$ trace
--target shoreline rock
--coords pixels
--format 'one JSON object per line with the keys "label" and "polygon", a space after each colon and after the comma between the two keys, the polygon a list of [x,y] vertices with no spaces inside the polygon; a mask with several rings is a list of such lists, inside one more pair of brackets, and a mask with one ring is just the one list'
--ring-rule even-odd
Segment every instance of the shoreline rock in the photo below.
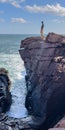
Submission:
{"label": "shoreline rock", "polygon": [[12,101],[12,96],[10,90],[11,84],[11,80],[10,82],[8,71],[4,68],[0,68],[0,113],[8,111],[11,105]]}
{"label": "shoreline rock", "polygon": [[[20,53],[22,59],[23,59],[26,70],[26,74],[27,74],[25,78],[26,79],[27,93],[26,98],[25,105],[30,115],[33,115],[38,123],[40,125],[37,127],[41,126],[45,129],[47,129],[51,126],[53,127],[55,123],[56,118],[58,118],[58,116],[62,117],[62,115],[65,111],[65,84],[64,86],[65,82],[65,37],[54,33],[49,33],[46,38],[45,41],[43,38],[39,37],[33,37],[27,38],[22,41],[21,42],[19,53]],[[33,124],[34,126],[34,123]]]}
{"label": "shoreline rock", "polygon": [[26,82],[27,92],[25,103],[25,105],[29,113],[28,117],[19,119],[10,117],[3,113],[0,114],[0,129],[3,130],[28,130],[49,130],[64,130],[65,128],[65,87],[65,37],[52,33],[51,33],[45,38],[37,37],[33,37],[27,38],[22,41],[21,42],[19,53],[20,53],[22,59],[23,59],[26,70],[26,74],[25,78]]}
{"label": "shoreline rock", "polygon": [[1,119],[0,120],[0,130],[23,130],[28,129],[32,130],[28,124],[27,122],[23,121],[23,119],[19,119],[11,117],[9,117],[5,114],[4,113],[0,114]]}

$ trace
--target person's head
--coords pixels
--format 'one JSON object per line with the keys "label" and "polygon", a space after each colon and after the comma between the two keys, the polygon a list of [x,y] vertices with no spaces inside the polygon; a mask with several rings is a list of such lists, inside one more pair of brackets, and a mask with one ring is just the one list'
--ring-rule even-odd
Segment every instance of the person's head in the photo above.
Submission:
{"label": "person's head", "polygon": [[43,20],[41,23],[43,24]]}

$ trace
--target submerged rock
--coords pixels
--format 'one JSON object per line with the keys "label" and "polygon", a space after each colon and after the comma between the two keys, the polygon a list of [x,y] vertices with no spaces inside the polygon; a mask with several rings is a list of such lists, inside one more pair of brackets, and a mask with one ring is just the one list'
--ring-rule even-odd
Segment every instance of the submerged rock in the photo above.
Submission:
{"label": "submerged rock", "polygon": [[8,75],[8,71],[5,69],[4,68],[0,68],[0,113],[5,112],[8,110],[9,110],[10,106],[12,102],[12,97],[10,91],[11,82]]}
{"label": "submerged rock", "polygon": [[[21,56],[22,60],[23,59],[26,70],[26,74],[27,74],[25,77],[27,89],[27,93],[26,98],[25,105],[30,115],[33,115],[33,122],[32,126],[36,125],[36,127],[42,126],[42,128],[47,129],[51,126],[53,126],[61,117],[62,115],[65,111],[65,37],[63,36],[52,33],[51,33],[47,35],[46,39],[44,39],[40,37],[34,37],[26,38],[25,40],[21,41],[21,44],[19,52]],[[56,120],[57,118],[58,120]],[[41,127],[40,128],[41,130]]]}

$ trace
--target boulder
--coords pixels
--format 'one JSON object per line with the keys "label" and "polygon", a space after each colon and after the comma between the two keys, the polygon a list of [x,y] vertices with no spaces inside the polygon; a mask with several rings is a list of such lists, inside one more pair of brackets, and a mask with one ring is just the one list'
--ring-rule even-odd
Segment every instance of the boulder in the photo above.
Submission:
{"label": "boulder", "polygon": [[49,33],[46,38],[45,41],[43,38],[39,37],[32,37],[24,39],[21,43],[19,52],[22,59],[23,59],[26,70],[26,75],[25,77],[27,89],[27,93],[25,103],[25,105],[28,111],[28,113],[34,117],[32,126],[34,126],[34,124],[42,129],[44,128],[44,130],[45,130],[53,126],[62,116],[62,115],[65,111],[65,37],[63,36],[52,33]]}
{"label": "boulder", "polygon": [[0,113],[5,112],[8,110],[9,110],[10,106],[12,102],[12,97],[10,91],[11,82],[8,75],[8,71],[4,68],[0,68]]}
{"label": "boulder", "polygon": [[61,43],[65,43],[65,36],[64,36],[57,34],[56,34],[52,32],[53,33],[49,33],[46,38],[46,42],[54,43],[58,42],[57,43],[63,42]]}

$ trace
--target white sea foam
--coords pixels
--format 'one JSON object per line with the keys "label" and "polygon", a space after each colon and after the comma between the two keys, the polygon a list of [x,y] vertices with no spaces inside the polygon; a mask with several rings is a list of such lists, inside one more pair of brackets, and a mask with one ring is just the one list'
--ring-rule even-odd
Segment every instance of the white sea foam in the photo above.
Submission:
{"label": "white sea foam", "polygon": [[12,101],[13,101],[10,109],[8,113],[7,111],[7,113],[9,116],[18,118],[25,117],[27,112],[24,105],[25,101],[26,90],[25,79],[24,77],[26,72],[25,71],[24,64],[19,55],[20,54],[0,54],[0,60],[1,62],[0,67],[5,67],[9,72],[12,84],[11,92],[12,94]]}
{"label": "white sea foam", "polygon": [[13,103],[12,104],[10,110],[7,114],[10,116],[16,117],[20,118],[25,116],[26,114],[26,110],[24,105],[25,101],[26,89],[25,81],[24,77],[26,72],[25,71],[24,64],[19,54],[18,50],[20,49],[20,45],[21,41],[22,40],[27,37],[31,36],[33,35],[11,35],[3,34],[5,35],[0,34],[0,67],[2,67],[6,68],[9,72],[10,78],[12,83],[12,87],[11,90]]}

